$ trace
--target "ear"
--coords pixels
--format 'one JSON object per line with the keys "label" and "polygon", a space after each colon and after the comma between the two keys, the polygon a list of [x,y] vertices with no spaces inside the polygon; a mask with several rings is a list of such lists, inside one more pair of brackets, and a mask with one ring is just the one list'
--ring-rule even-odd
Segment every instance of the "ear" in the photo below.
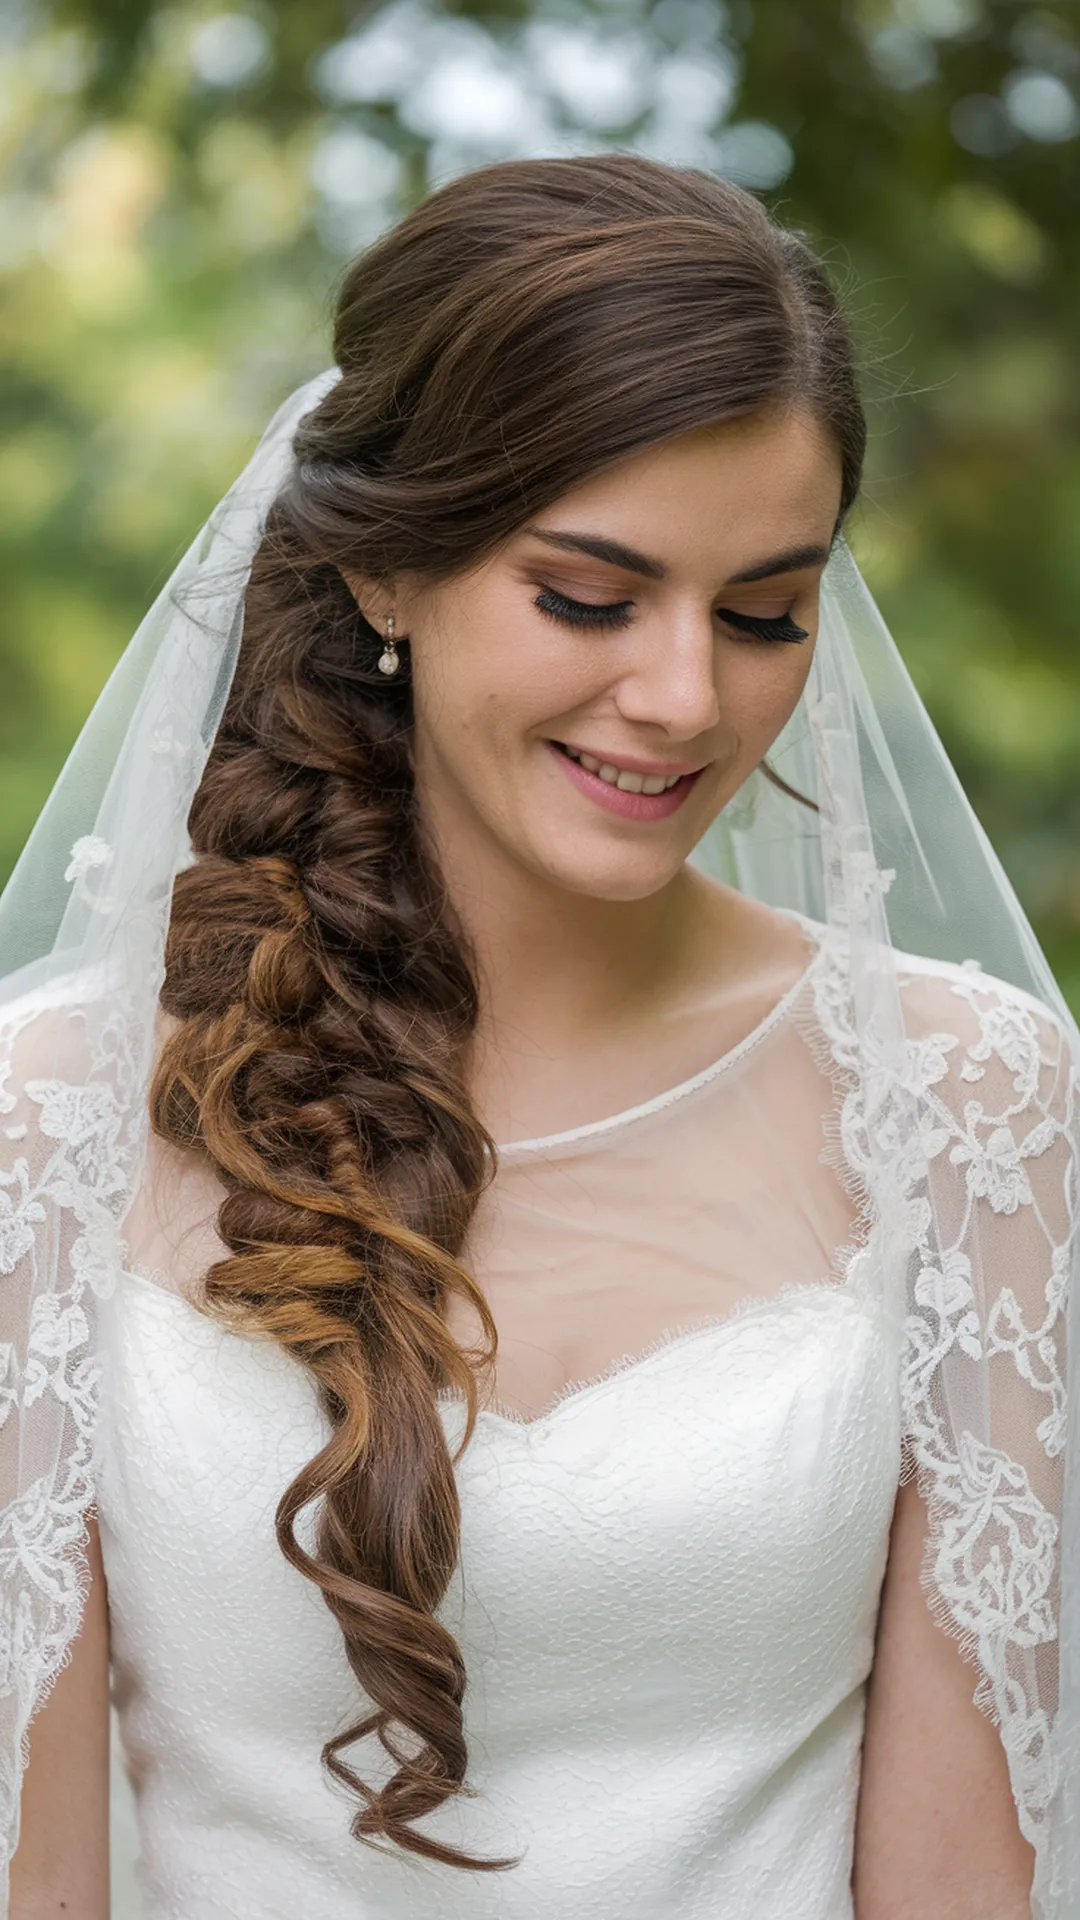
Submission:
{"label": "ear", "polygon": [[395,596],[389,584],[374,582],[359,574],[348,572],[342,569],[342,576],[365,619],[379,633],[383,632],[386,616],[395,611]]}

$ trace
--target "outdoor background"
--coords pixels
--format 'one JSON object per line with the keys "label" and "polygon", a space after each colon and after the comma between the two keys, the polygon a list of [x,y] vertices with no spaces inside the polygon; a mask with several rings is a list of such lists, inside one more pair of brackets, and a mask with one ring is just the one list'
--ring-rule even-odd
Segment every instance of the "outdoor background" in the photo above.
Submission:
{"label": "outdoor background", "polygon": [[[1080,384],[1080,35],[1073,0],[1046,8],[999,0],[594,0],[470,6],[411,0],[354,8],[329,0],[234,9],[134,0],[1,0],[0,38],[0,881],[5,877],[96,694],[143,611],[289,389],[328,363],[328,316],[344,261],[433,184],[488,158],[619,146],[714,169],[758,190],[784,221],[806,227],[848,294],[866,355],[873,438],[866,497],[850,528],[853,544],[956,764],[1075,1005],[1080,1011]],[[118,1878],[115,1914],[135,1912],[126,1869]]]}

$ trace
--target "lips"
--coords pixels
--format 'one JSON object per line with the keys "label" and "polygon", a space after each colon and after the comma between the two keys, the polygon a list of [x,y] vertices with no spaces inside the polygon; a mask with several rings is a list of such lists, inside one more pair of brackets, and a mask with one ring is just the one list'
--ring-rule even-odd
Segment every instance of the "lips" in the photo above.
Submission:
{"label": "lips", "polygon": [[618,775],[628,776],[636,783],[672,780],[672,770],[657,769],[655,774],[638,771],[648,763],[638,762],[635,768],[622,763],[605,761],[586,753],[596,770],[583,764],[579,757],[582,749],[568,749],[564,743],[549,740],[546,744],[553,758],[576,787],[603,810],[631,820],[650,821],[668,818],[683,805],[703,768],[675,774],[674,783],[657,792],[632,790],[617,784]]}
{"label": "lips", "polygon": [[594,755],[564,743],[556,743],[565,754],[609,785],[617,786],[620,790],[656,796],[676,784],[683,770],[667,771],[656,768],[632,767],[624,763],[608,761],[605,756]]}

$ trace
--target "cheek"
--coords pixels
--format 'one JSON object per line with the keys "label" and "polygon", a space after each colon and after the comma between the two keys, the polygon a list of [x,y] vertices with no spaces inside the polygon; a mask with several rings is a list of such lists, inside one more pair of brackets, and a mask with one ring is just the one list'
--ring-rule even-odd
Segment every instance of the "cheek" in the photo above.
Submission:
{"label": "cheek", "polygon": [[473,594],[467,607],[443,608],[439,618],[418,632],[413,651],[413,703],[417,740],[426,742],[429,766],[438,762],[463,790],[493,799],[513,775],[529,735],[542,730],[554,711],[553,696],[571,677],[557,635],[548,636],[522,613],[519,601],[497,593]]}
{"label": "cheek", "polygon": [[780,658],[773,658],[771,649],[765,658],[759,658],[755,651],[747,650],[733,663],[721,696],[722,708],[746,746],[765,751],[783,728],[797,705],[806,683],[812,663],[812,643],[808,641],[800,648],[785,648]]}
{"label": "cheek", "polygon": [[483,592],[472,591],[467,603],[446,605],[437,619],[418,633],[413,656],[414,706],[418,727],[437,741],[444,759],[457,763],[467,754],[478,772],[480,755],[488,761],[496,754],[505,772],[508,755],[527,746],[527,736],[543,733],[558,716],[596,696],[605,684],[600,650],[588,648],[531,609],[523,589],[491,583]]}

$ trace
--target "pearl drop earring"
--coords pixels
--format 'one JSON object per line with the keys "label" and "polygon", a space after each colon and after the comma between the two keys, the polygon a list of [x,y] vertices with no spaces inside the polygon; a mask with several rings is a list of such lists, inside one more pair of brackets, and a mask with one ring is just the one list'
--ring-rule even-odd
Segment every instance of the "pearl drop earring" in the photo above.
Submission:
{"label": "pearl drop earring", "polygon": [[378,661],[379,671],[388,676],[396,674],[400,665],[400,659],[396,649],[395,628],[395,616],[389,615],[385,618],[386,638],[385,648]]}

